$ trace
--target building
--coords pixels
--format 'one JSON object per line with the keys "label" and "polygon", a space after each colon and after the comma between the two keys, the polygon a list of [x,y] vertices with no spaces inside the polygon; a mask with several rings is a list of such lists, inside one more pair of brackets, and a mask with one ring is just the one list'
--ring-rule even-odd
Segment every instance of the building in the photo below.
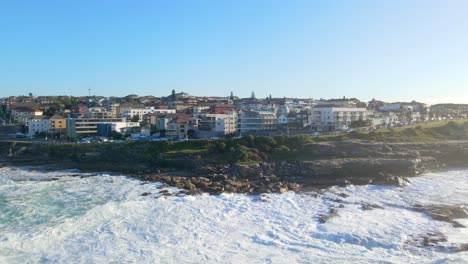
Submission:
{"label": "building", "polygon": [[289,117],[287,122],[290,127],[294,127],[300,129],[304,128],[311,125],[312,123],[312,117],[311,110],[309,109],[304,109],[306,110],[299,111],[295,113],[290,113]]}
{"label": "building", "polygon": [[126,122],[125,118],[101,118],[103,119],[95,118],[85,118],[77,119],[68,118],[66,121],[66,128],[68,136],[72,139],[76,139],[81,136],[97,135],[98,131],[98,124],[112,124],[116,126],[112,128],[116,131],[120,133],[120,129],[128,127],[139,126],[139,123]]}
{"label": "building", "polygon": [[401,111],[405,112],[412,111],[416,111],[414,112],[420,111],[425,108],[427,108],[425,104],[413,101],[414,102],[404,103],[406,102],[400,103],[385,103],[377,108],[380,111],[386,112],[390,111],[395,112],[401,112]]}
{"label": "building", "polygon": [[164,131],[167,129],[168,125],[169,122],[178,116],[177,114],[161,114],[163,115],[158,115],[158,117],[156,119],[155,130],[158,131]]}
{"label": "building", "polygon": [[319,100],[317,103],[318,106],[329,105],[331,105],[335,107],[348,108],[364,107],[366,106],[365,103],[361,102],[358,99],[354,98],[341,98],[343,99],[339,99]]}
{"label": "building", "polygon": [[43,115],[43,111],[38,109],[27,107],[11,107],[11,114],[14,121],[17,122],[25,124],[27,123],[27,121],[30,117],[39,116]]}
{"label": "building", "polygon": [[211,107],[211,105],[207,104],[198,104],[200,105],[195,105],[193,108],[193,113],[196,115],[204,113],[209,111]]}
{"label": "building", "polygon": [[61,134],[66,132],[66,118],[58,114],[56,114],[49,118],[50,127],[49,131],[52,133],[57,133]]}
{"label": "building", "polygon": [[219,105],[212,106],[210,109],[210,114],[224,114],[228,112],[231,112],[235,111],[235,106],[231,104],[217,104]]}
{"label": "building", "polygon": [[243,133],[256,133],[264,131],[273,130],[277,129],[277,118],[275,112],[263,111],[258,111],[248,110],[246,111],[240,111],[238,115],[238,132]]}
{"label": "building", "polygon": [[277,122],[279,125],[283,125],[288,123],[288,117],[285,115],[283,114],[279,116]]}
{"label": "building", "polygon": [[73,108],[73,112],[74,116],[79,117],[85,117],[88,110],[88,106],[85,104],[79,104],[74,107]]}
{"label": "building", "polygon": [[97,124],[97,135],[99,136],[106,137],[110,138],[111,137],[113,132],[116,131],[116,124],[112,123],[107,123],[105,124]]}
{"label": "building", "polygon": [[85,117],[88,118],[99,119],[114,118],[115,116],[113,112],[109,111],[107,111],[107,109],[103,107],[92,107],[87,109]]}
{"label": "building", "polygon": [[143,121],[143,117],[148,114],[155,114],[153,113],[159,114],[176,113],[176,109],[157,109],[153,107],[137,108],[139,107],[127,107],[129,108],[122,109],[121,116],[126,118],[130,121],[133,117],[138,116],[138,122],[142,122]]}
{"label": "building", "polygon": [[318,131],[328,131],[343,130],[349,128],[353,122],[360,121],[366,121],[368,120],[366,108],[351,108],[339,107],[323,105],[318,105],[312,108],[312,126]]}
{"label": "building", "polygon": [[193,134],[198,127],[198,124],[195,118],[190,117],[192,116],[180,114],[167,123],[166,132],[166,136],[175,139],[184,139],[188,138],[189,134]]}
{"label": "building", "polygon": [[44,133],[49,131],[50,126],[50,122],[48,116],[44,116],[40,115],[42,116],[37,116],[31,117],[28,119],[26,123],[28,127],[28,135],[31,136],[36,135],[36,133]]}
{"label": "building", "polygon": [[205,114],[197,115],[198,121],[198,127],[199,131],[212,132],[210,136],[222,136],[238,132],[237,131],[237,114],[234,112],[223,114]]}

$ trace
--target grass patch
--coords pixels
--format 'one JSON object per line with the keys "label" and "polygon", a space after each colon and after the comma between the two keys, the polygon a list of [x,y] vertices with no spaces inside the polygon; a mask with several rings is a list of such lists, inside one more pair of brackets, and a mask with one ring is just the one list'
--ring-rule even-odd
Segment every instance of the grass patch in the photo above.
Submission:
{"label": "grass patch", "polygon": [[209,151],[210,150],[206,148],[202,148],[200,149],[189,149],[171,150],[164,153],[165,154],[180,154],[178,153],[187,154],[192,154],[205,153]]}

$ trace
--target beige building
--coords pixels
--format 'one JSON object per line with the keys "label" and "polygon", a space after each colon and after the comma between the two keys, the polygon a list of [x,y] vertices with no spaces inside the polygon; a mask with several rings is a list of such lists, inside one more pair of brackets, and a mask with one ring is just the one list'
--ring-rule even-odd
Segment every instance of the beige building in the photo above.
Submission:
{"label": "beige building", "polygon": [[235,112],[231,112],[227,114],[201,114],[196,117],[199,119],[199,129],[202,131],[209,131],[214,132],[219,135],[224,135],[231,134],[237,132],[237,115]]}
{"label": "beige building", "polygon": [[66,132],[66,118],[58,114],[56,114],[49,118],[50,128],[50,132],[55,133],[59,133],[61,134]]}

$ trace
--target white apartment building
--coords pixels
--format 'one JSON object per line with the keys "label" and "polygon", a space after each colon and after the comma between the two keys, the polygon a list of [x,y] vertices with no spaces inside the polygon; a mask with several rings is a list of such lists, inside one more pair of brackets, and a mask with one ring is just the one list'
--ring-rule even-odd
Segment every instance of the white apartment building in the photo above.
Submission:
{"label": "white apartment building", "polygon": [[147,114],[153,113],[166,114],[176,113],[176,109],[155,109],[154,107],[138,108],[127,107],[123,109],[121,109],[121,117],[127,118],[127,120],[129,120],[134,116],[138,116],[139,118],[139,122],[143,122],[143,116]]}
{"label": "white apartment building", "polygon": [[356,100],[352,99],[330,99],[328,100],[320,100],[317,102],[317,106],[331,106],[345,108],[355,108],[357,104],[356,105]]}
{"label": "white apartment building", "polygon": [[343,130],[349,128],[352,122],[359,121],[365,121],[368,119],[367,114],[367,108],[355,108],[351,107],[347,108],[343,107],[323,106],[318,105],[318,106],[312,108],[312,125],[316,127],[318,131],[326,131]]}
{"label": "white apartment building", "polygon": [[50,127],[50,122],[49,117],[45,116],[33,116],[35,117],[30,117],[27,121],[28,131],[28,135],[31,136],[35,135],[36,133],[40,133],[49,131]]}

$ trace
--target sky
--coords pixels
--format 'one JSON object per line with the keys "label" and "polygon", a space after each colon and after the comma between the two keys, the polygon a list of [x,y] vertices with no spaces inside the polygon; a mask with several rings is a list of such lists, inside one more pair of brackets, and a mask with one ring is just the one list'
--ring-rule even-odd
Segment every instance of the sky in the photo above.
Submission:
{"label": "sky", "polygon": [[354,97],[364,100],[405,101],[416,100],[431,103],[445,102],[468,103],[468,1],[462,0],[364,0],[238,0],[234,1],[220,0],[65,0],[6,0],[0,2],[0,97],[15,95],[87,95],[90,88],[93,95],[122,96],[130,94],[164,96],[170,94],[173,89],[195,95],[228,96],[231,92],[240,97],[249,97],[253,90],[258,98],[270,96],[277,97],[325,98]]}

